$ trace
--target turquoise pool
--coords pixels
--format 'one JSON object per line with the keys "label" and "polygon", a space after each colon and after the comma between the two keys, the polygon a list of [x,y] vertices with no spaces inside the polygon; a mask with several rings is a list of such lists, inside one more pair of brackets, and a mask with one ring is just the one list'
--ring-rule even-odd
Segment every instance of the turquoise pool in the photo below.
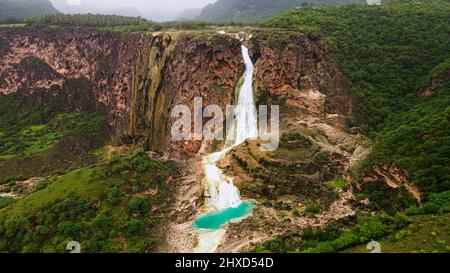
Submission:
{"label": "turquoise pool", "polygon": [[252,212],[254,205],[251,201],[243,201],[238,207],[234,208],[230,208],[218,211],[212,212],[198,218],[194,221],[192,226],[197,229],[205,229],[216,230],[220,228],[227,223],[232,220],[241,218],[246,216]]}

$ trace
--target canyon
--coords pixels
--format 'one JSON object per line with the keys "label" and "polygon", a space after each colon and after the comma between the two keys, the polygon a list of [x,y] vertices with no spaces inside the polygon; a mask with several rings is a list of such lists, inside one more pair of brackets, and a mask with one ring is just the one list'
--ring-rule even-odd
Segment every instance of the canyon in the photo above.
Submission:
{"label": "canyon", "polygon": [[[158,248],[163,252],[193,252],[198,243],[197,232],[192,226],[193,220],[206,212],[205,207],[202,159],[205,155],[222,150],[226,143],[196,140],[178,141],[171,140],[170,129],[176,119],[169,115],[175,105],[186,105],[192,109],[194,97],[202,97],[203,106],[214,104],[224,107],[237,103],[235,92],[245,71],[241,48],[244,44],[254,67],[252,75],[255,105],[280,105],[280,146],[275,152],[260,151],[261,141],[249,139],[229,148],[228,153],[215,162],[227,177],[232,177],[244,200],[254,200],[254,211],[245,219],[226,225],[217,251],[230,252],[249,251],[256,244],[283,234],[288,230],[310,226],[319,227],[354,215],[356,206],[352,190],[358,174],[358,164],[369,152],[372,144],[361,129],[348,125],[359,117],[355,114],[351,84],[337,68],[332,48],[317,35],[284,30],[251,28],[195,31],[168,31],[145,34],[130,34],[103,32],[86,29],[79,30],[27,27],[18,29],[0,28],[0,98],[18,94],[28,99],[30,103],[49,100],[62,92],[67,98],[62,104],[71,104],[70,96],[84,96],[89,108],[105,116],[111,130],[111,144],[118,146],[136,146],[178,162],[180,169],[176,180],[175,200],[170,216],[166,243]],[[326,184],[342,176],[348,186],[343,189],[330,189]],[[312,205],[319,207],[319,212],[314,214],[307,212]],[[295,208],[302,217],[292,217],[289,212]]]}
{"label": "canyon", "polygon": [[[311,6],[306,3],[271,17],[279,3],[251,0],[228,9],[222,0],[211,11],[234,23],[183,21],[157,23],[134,17],[59,14],[43,17],[7,19],[0,25],[0,253],[68,253],[67,243],[77,241],[84,253],[218,252],[223,253],[316,253],[367,252],[366,243],[378,241],[383,252],[449,252],[449,165],[449,99],[450,83],[449,19],[450,6],[447,1],[424,1],[420,3],[383,3],[376,5]],[[225,131],[221,139],[204,138],[217,129]],[[242,23],[247,19],[265,20],[257,23]],[[270,140],[260,135],[271,130]],[[267,109],[269,120],[263,121]]]}

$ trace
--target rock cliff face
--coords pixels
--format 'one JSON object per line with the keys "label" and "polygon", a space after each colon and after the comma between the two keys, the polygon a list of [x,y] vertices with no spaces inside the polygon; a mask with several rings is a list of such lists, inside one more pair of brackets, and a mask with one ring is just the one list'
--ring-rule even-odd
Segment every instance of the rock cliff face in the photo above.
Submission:
{"label": "rock cliff face", "polygon": [[[31,94],[37,90],[59,91],[72,79],[85,79],[91,83],[93,100],[106,107],[109,123],[118,135],[127,133],[131,138],[142,140],[146,148],[157,151],[175,150],[197,153],[202,145],[201,141],[172,142],[169,135],[170,127],[175,120],[169,116],[174,105],[183,104],[193,109],[193,97],[203,97],[203,105],[215,104],[223,107],[233,103],[234,91],[244,68],[240,48],[241,42],[235,38],[237,31],[223,35],[213,32],[204,32],[136,34],[103,33],[85,30],[23,28],[19,29],[0,29],[0,93],[7,94],[19,91]],[[255,62],[255,88],[259,103],[280,102],[300,107],[317,116],[332,114],[332,118],[344,127],[346,117],[351,114],[351,100],[345,82],[329,57],[330,49],[316,37],[309,37],[296,33],[254,30],[253,38],[246,41]],[[324,107],[319,109],[310,101],[324,98]]]}
{"label": "rock cliff face", "polygon": [[[202,97],[204,106],[212,104],[220,105],[224,110],[226,105],[233,103],[234,91],[244,68],[240,48],[241,42],[235,37],[241,37],[243,33],[233,32],[223,35],[212,32],[199,34],[160,33],[154,35],[138,59],[134,76],[132,91],[131,116],[128,134],[132,136],[139,136],[144,139],[145,146],[152,150],[162,151],[167,149],[192,153],[197,153],[202,145],[201,141],[172,142],[168,134],[174,121],[169,115],[172,107],[179,104],[187,105],[193,111],[193,97]],[[299,107],[316,117],[332,119],[341,128],[346,127],[346,120],[351,115],[352,101],[347,84],[330,57],[330,49],[316,37],[309,37],[296,33],[272,31],[268,32],[262,31],[249,31],[245,37],[253,37],[243,42],[249,47],[255,63],[255,87],[258,103],[265,104],[282,102],[288,105]],[[323,100],[323,107],[317,107],[317,103],[310,100]]]}
{"label": "rock cliff face", "polygon": [[[0,29],[0,94],[6,95],[15,93],[41,100],[59,93],[67,94],[68,105],[72,96],[83,96],[93,108],[106,112],[109,124],[124,143],[142,144],[148,150],[178,155],[183,154],[193,155],[207,151],[202,141],[171,141],[170,129],[176,118],[169,116],[176,105],[187,105],[193,114],[194,97],[201,97],[203,106],[214,104],[225,110],[225,106],[234,103],[235,90],[244,71],[241,48],[242,42],[248,47],[255,66],[254,85],[257,104],[280,104],[280,148],[270,153],[261,152],[257,141],[248,142],[230,152],[226,158],[219,163],[226,173],[233,177],[244,198],[252,198],[260,202],[253,216],[235,232],[228,232],[220,251],[236,251],[247,248],[253,243],[281,234],[287,230],[312,225],[318,226],[353,214],[351,185],[355,165],[366,155],[371,142],[347,126],[352,115],[353,103],[349,85],[337,68],[330,48],[317,36],[278,30],[248,29],[227,31],[226,35],[211,31],[166,32],[147,34],[131,34],[105,33],[89,30],[23,28],[19,29]],[[182,216],[174,221],[187,229],[175,233],[183,237],[201,202],[199,184],[202,171],[194,161],[188,168],[194,169],[193,174],[186,170],[186,179],[182,178],[177,209],[173,214]],[[327,186],[334,179],[340,177],[348,183],[347,190],[336,190]],[[294,220],[287,216],[293,208],[305,216]],[[307,211],[312,205],[321,212],[314,216]],[[268,226],[273,230],[271,234],[264,233]],[[193,162],[197,157],[189,157]]]}
{"label": "rock cliff face", "polygon": [[232,103],[233,92],[242,68],[239,42],[228,37],[215,34],[207,34],[199,37],[187,34],[169,33],[158,33],[153,35],[145,50],[139,56],[135,71],[132,92],[132,100],[130,114],[130,123],[128,132],[131,137],[139,136],[144,139],[146,148],[156,151],[174,150],[195,153],[200,149],[201,141],[176,142],[171,140],[170,133],[170,128],[175,119],[170,117],[171,110],[176,105],[187,105],[193,114],[193,103],[195,97],[201,97],[203,101],[203,106],[214,104],[223,107]]}
{"label": "rock cliff face", "polygon": [[135,65],[137,53],[147,42],[147,38],[143,35],[125,35],[113,33],[100,33],[95,31],[79,30],[24,28],[15,29],[3,28],[0,32],[0,93],[7,94],[19,91],[31,93],[37,90],[62,90],[67,82],[72,79],[86,79],[92,84],[92,98],[107,108],[109,124],[117,131],[125,129],[128,121],[129,103],[133,70]]}
{"label": "rock cliff face", "polygon": [[[280,104],[280,146],[275,152],[261,152],[259,141],[251,141],[235,149],[220,163],[225,172],[234,178],[235,185],[239,188],[244,198],[258,200],[259,204],[251,217],[240,224],[231,226],[219,250],[227,252],[251,248],[253,243],[279,235],[285,234],[289,230],[298,230],[307,226],[319,227],[331,222],[354,215],[352,183],[355,179],[355,171],[358,163],[369,151],[372,142],[347,125],[353,114],[353,100],[348,83],[337,68],[332,56],[332,50],[316,36],[297,33],[276,32],[253,32],[252,38],[248,41],[255,63],[255,87],[258,104]],[[331,185],[337,180],[344,181],[345,186],[340,189],[334,189]],[[298,211],[301,217],[292,217],[292,210]]]}
{"label": "rock cliff face", "polygon": [[[282,101],[289,105],[301,107],[316,115],[333,114],[347,117],[351,116],[352,105],[353,101],[351,97],[350,86],[336,66],[332,56],[332,50],[326,43],[322,42],[318,36],[311,35],[307,36],[300,33],[288,32],[256,32],[252,41],[253,56],[256,62],[255,88],[260,101],[269,98],[269,100]],[[325,98],[323,108],[319,110],[305,98],[310,94]]]}

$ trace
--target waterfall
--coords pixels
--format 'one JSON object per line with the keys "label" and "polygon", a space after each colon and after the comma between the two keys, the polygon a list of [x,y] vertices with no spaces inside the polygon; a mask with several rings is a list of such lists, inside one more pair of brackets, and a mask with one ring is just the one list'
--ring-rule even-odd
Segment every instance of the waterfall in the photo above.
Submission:
{"label": "waterfall", "polygon": [[239,191],[233,184],[232,178],[228,177],[218,168],[216,163],[225,157],[228,151],[244,142],[248,139],[254,139],[258,137],[257,118],[257,114],[254,101],[253,88],[253,74],[254,66],[249,55],[248,49],[242,44],[242,53],[245,65],[244,81],[239,91],[238,100],[235,111],[236,115],[235,121],[230,131],[227,135],[226,144],[224,150],[209,155],[203,158],[203,164],[205,171],[205,180],[207,183],[210,197],[209,204],[218,210],[239,206],[242,201],[240,195]]}
{"label": "waterfall", "polygon": [[257,113],[254,100],[253,89],[253,73],[254,67],[250,57],[248,53],[248,49],[242,45],[242,52],[246,68],[244,76],[244,81],[239,93],[239,97],[237,106],[236,111],[236,138],[234,142],[233,146],[241,145],[247,139],[254,139],[258,137],[257,118],[256,120]]}
{"label": "waterfall", "polygon": [[[234,123],[227,134],[224,150],[203,157],[203,165],[205,173],[204,182],[207,184],[206,191],[209,196],[206,201],[209,210],[215,210],[223,213],[222,219],[225,223],[231,220],[243,217],[251,212],[251,205],[242,201],[238,188],[234,186],[232,178],[225,175],[217,165],[218,161],[224,158],[229,151],[249,139],[258,138],[257,115],[253,92],[253,73],[254,67],[246,47],[242,44],[242,53],[245,65],[244,81],[238,93],[238,101],[235,108],[235,118]],[[220,244],[221,239],[226,231],[222,228],[210,230],[200,230],[198,237],[198,244],[195,251],[201,253],[207,253],[214,252]]]}

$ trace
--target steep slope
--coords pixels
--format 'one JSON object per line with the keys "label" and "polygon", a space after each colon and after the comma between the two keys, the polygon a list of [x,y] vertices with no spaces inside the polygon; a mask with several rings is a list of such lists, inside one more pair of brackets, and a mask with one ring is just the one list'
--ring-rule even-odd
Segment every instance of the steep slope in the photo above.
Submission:
{"label": "steep slope", "polygon": [[[448,172],[448,156],[441,157],[448,144],[448,134],[441,130],[448,126],[448,119],[440,121],[440,117],[448,116],[445,104],[448,100],[448,90],[444,85],[448,80],[448,60],[450,53],[448,45],[450,25],[450,3],[443,1],[430,1],[417,5],[395,5],[371,7],[351,7],[293,10],[273,19],[269,22],[269,26],[302,29],[307,28],[325,34],[336,46],[336,55],[343,72],[351,79],[363,103],[359,104],[360,120],[368,125],[368,131],[377,143],[366,167],[377,165],[393,164],[406,170],[409,174],[409,178],[424,191],[424,195],[430,192],[448,190],[448,176],[442,175]],[[427,158],[428,164],[420,164],[422,158]],[[421,112],[420,118],[414,116],[417,111]],[[427,156],[423,150],[426,145]],[[408,146],[412,141],[416,145]],[[382,28],[381,32],[373,31]]]}
{"label": "steep slope", "polygon": [[[131,35],[116,33],[107,33],[93,32],[86,30],[75,32],[66,29],[48,29],[43,32],[38,28],[10,29],[6,28],[0,29],[0,43],[2,50],[0,54],[1,63],[0,74],[0,93],[8,94],[23,90],[27,93],[37,89],[53,92],[57,92],[63,89],[67,82],[73,79],[84,79],[89,83],[91,90],[91,98],[108,109],[106,113],[108,123],[117,131],[124,130],[127,126],[129,100],[133,68],[139,50],[147,41],[147,37],[141,34]],[[38,66],[29,65],[25,70],[21,64],[27,57],[34,57]],[[128,50],[131,46],[135,50]]]}
{"label": "steep slope", "polygon": [[[267,31],[263,29],[245,29],[245,31],[228,30],[224,36],[213,32],[202,32],[200,36],[195,32],[185,34],[173,33],[154,34],[148,48],[139,57],[134,78],[131,103],[129,135],[149,149],[162,152],[167,151],[179,158],[186,154],[202,154],[219,150],[222,144],[197,141],[172,141],[169,131],[175,119],[168,116],[175,105],[187,105],[192,111],[194,96],[203,97],[203,105],[216,104],[223,107],[234,102],[233,93],[243,70],[239,38],[244,40],[255,63],[255,83],[257,104],[276,104],[281,106],[281,148],[274,153],[261,153],[257,143],[252,142],[233,149],[230,154],[220,165],[235,181],[244,198],[255,199],[259,202],[254,215],[248,219],[249,226],[234,226],[219,251],[238,251],[248,248],[250,243],[289,229],[313,223],[315,214],[309,215],[309,219],[285,225],[283,220],[286,208],[304,209],[310,206],[320,207],[317,214],[320,219],[318,225],[353,215],[354,211],[349,201],[352,197],[351,191],[336,192],[327,186],[335,179],[345,177],[350,181],[352,176],[352,169],[365,154],[371,143],[356,130],[350,131],[347,125],[352,116],[353,102],[348,84],[330,57],[331,49],[316,36],[287,31]],[[195,157],[185,179],[181,179],[173,223],[168,234],[170,243],[162,251],[192,251],[195,242],[189,234],[194,232],[190,226],[202,202],[198,192],[203,192],[198,181],[202,178],[202,169],[198,167],[199,157]],[[274,234],[264,233],[269,225],[273,227]],[[241,235],[238,245],[235,237],[238,228]]]}
{"label": "steep slope", "polygon": [[58,12],[53,6],[49,0],[0,0],[0,18],[21,18],[28,17],[41,16],[56,13]]}
{"label": "steep slope", "polygon": [[[309,228],[281,234],[278,238],[258,246],[255,250],[277,252],[293,251],[308,252],[334,252],[375,239],[397,240],[410,245],[404,249],[401,243],[390,246],[389,251],[394,252],[409,249],[414,252],[435,247],[435,251],[447,251],[445,245],[436,245],[425,243],[412,244],[416,231],[413,226],[424,225],[421,219],[438,219],[445,216],[438,213],[448,212],[449,181],[449,117],[448,113],[449,95],[448,59],[450,52],[448,47],[450,5],[444,1],[430,1],[420,4],[393,5],[374,7],[355,6],[292,10],[270,20],[267,24],[272,27],[281,27],[322,34],[334,47],[339,69],[352,81],[358,103],[354,105],[355,120],[351,124],[364,124],[374,142],[373,148],[349,185],[356,197],[354,204],[361,214],[355,220],[337,222],[313,229]],[[362,216],[367,211],[379,213],[371,216]],[[335,181],[333,187],[342,188],[342,183]],[[447,230],[448,224],[442,223],[442,229]],[[415,217],[416,213],[427,215],[422,217]],[[420,203],[424,208],[415,208]],[[407,228],[411,220],[414,224]],[[418,239],[424,236],[417,233]],[[292,218],[296,219],[297,211]]]}
{"label": "steep slope", "polygon": [[202,97],[204,105],[218,104],[223,109],[232,102],[233,92],[237,82],[239,74],[242,69],[239,52],[240,44],[238,40],[212,32],[206,32],[198,35],[194,32],[185,34],[170,33],[154,34],[148,47],[138,58],[134,76],[128,133],[130,136],[142,138],[147,149],[163,152],[167,150],[182,151],[190,153],[197,153],[202,145],[202,141],[172,141],[170,133],[171,126],[177,119],[170,117],[170,111],[174,105],[187,105],[193,112],[193,101],[195,97]]}
{"label": "steep slope", "polygon": [[[256,143],[245,144],[233,150],[221,164],[230,175],[235,177],[244,197],[259,200],[255,217],[249,219],[257,228],[244,228],[245,240],[235,246],[234,232],[230,233],[223,248],[234,252],[248,247],[251,241],[274,235],[261,233],[270,224],[278,234],[284,227],[279,225],[284,209],[292,198],[296,207],[318,206],[322,224],[350,215],[354,212],[349,201],[352,192],[336,192],[326,185],[337,177],[347,177],[352,175],[351,167],[361,159],[370,143],[357,130],[351,131],[347,125],[353,114],[353,102],[348,83],[336,67],[331,48],[316,35],[306,35],[296,32],[259,29],[228,29],[224,35],[213,31],[161,32],[149,34],[128,34],[97,32],[92,30],[47,29],[43,32],[39,28],[0,29],[2,35],[0,57],[2,78],[0,90],[4,95],[0,100],[2,104],[13,96],[45,101],[54,94],[70,99],[61,101],[62,111],[81,111],[76,102],[69,102],[72,97],[86,98],[88,108],[105,116],[119,144],[127,149],[137,146],[169,155],[185,165],[183,176],[176,178],[177,186],[168,237],[169,242],[189,241],[183,246],[169,243],[164,250],[174,251],[178,249],[192,251],[194,242],[189,240],[190,225],[196,216],[202,202],[200,181],[203,172],[195,155],[207,153],[220,149],[222,142],[210,143],[199,141],[173,141],[170,136],[170,127],[176,119],[169,116],[174,105],[186,105],[192,110],[194,97],[203,97],[203,105],[216,104],[222,108],[234,102],[234,91],[244,70],[241,52],[241,43],[246,45],[255,64],[254,84],[258,104],[272,103],[282,105],[281,149],[273,153],[260,153]],[[5,174],[5,184],[16,183],[18,178]],[[31,179],[42,173],[33,170],[26,173],[26,178]],[[5,159],[0,166],[12,166],[13,159]],[[307,221],[292,224],[302,226],[313,221],[312,213]],[[85,146],[90,153],[104,155],[90,146]],[[33,155],[19,154],[19,158],[42,155],[42,150]],[[267,212],[276,214],[273,218],[259,217]],[[102,157],[88,163],[102,165]],[[281,173],[285,174],[278,184],[275,178]],[[75,107],[67,110],[62,107],[66,103]],[[319,169],[327,169],[323,176],[319,175]],[[23,129],[17,128],[17,135],[22,135]],[[53,172],[50,166],[43,175]],[[68,87],[76,78],[80,82]],[[53,128],[50,115],[48,128]],[[174,232],[180,225],[186,228]],[[65,173],[68,168],[61,168],[61,173]],[[39,140],[40,130],[35,136]],[[84,167],[76,164],[70,167]],[[259,221],[258,217],[268,222]]]}
{"label": "steep slope", "polygon": [[[165,240],[159,228],[166,221],[172,198],[173,184],[170,177],[177,170],[173,163],[152,159],[142,152],[136,152],[131,155],[113,158],[107,163],[92,167],[75,170],[61,176],[28,181],[32,193],[16,201],[0,211],[0,252],[38,253],[42,252],[59,253],[68,252],[66,248],[68,242],[76,240],[81,244],[81,251],[85,253],[112,252],[151,252]],[[0,189],[4,191],[4,185],[0,185]]]}
{"label": "steep slope", "polygon": [[[192,251],[196,243],[195,229],[191,227],[193,220],[202,214],[203,193],[201,156],[223,149],[223,141],[173,141],[169,131],[175,119],[169,115],[174,106],[182,104],[193,110],[193,97],[202,97],[203,105],[216,104],[222,107],[235,103],[235,97],[244,68],[241,52],[242,43],[247,47],[254,65],[254,86],[257,104],[280,104],[280,147],[274,152],[262,152],[260,141],[248,141],[233,149],[217,164],[235,183],[245,200],[253,199],[256,205],[252,215],[241,222],[228,224],[219,251],[230,252],[251,250],[278,251],[333,252],[388,236],[408,226],[410,216],[448,212],[448,153],[449,7],[447,3],[434,1],[430,3],[374,7],[356,6],[294,9],[269,21],[268,28],[215,29],[124,34],[89,30],[26,28],[0,30],[0,93],[0,103],[9,111],[18,104],[6,103],[15,96],[26,102],[49,100],[54,95],[62,110],[71,112],[83,125],[90,121],[82,119],[85,108],[105,116],[117,142],[100,150],[80,142],[90,155],[101,155],[95,160],[86,162],[104,170],[107,175],[126,183],[126,177],[135,171],[133,163],[117,161],[113,155],[140,147],[158,153],[148,153],[146,159],[152,161],[163,155],[178,161],[184,170],[164,182],[171,185],[172,207],[163,206],[164,214],[147,210],[153,199],[133,201],[130,206],[144,209],[144,215],[158,218],[164,222],[165,237],[153,251]],[[52,174],[51,167],[28,173],[27,177],[14,177],[12,173],[30,157],[41,155],[61,137],[53,134],[56,128],[53,113],[38,123],[27,117],[37,112],[22,110],[25,122],[11,129],[6,114],[0,125],[0,143],[7,156],[0,163],[5,175],[0,194],[6,194],[5,211],[11,209],[10,198],[25,200],[36,180],[35,173]],[[156,189],[130,179],[125,200],[134,195],[156,196]],[[83,240],[94,239],[97,230],[91,229]],[[87,167],[75,164],[61,168],[64,175],[70,167]],[[106,205],[104,196],[95,196],[94,200]],[[7,225],[14,231],[15,221]],[[412,217],[414,222],[423,217]]]}
{"label": "steep slope", "polygon": [[356,3],[365,3],[365,1],[359,0],[314,0],[310,1],[302,0],[275,0],[277,1],[269,0],[218,0],[218,1],[203,8],[202,13],[195,19],[210,21],[224,21],[229,22],[233,21],[238,22],[250,22],[266,20],[274,16],[287,9],[294,7],[299,7],[311,5],[345,4]]}

